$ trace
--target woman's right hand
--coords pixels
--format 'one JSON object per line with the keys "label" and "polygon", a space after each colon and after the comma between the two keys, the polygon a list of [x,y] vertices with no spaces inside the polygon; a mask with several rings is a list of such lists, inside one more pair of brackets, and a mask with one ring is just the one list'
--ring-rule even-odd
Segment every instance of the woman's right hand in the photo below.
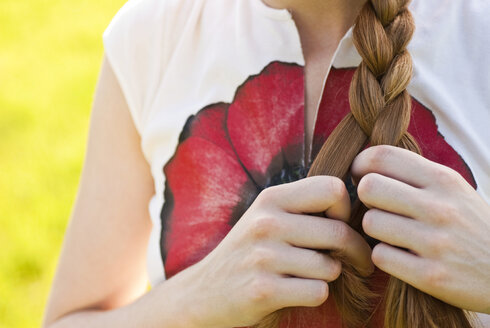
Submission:
{"label": "woman's right hand", "polygon": [[[265,189],[221,243],[203,260],[159,284],[147,293],[146,259],[151,223],[148,212],[148,203],[154,192],[150,168],[141,151],[141,142],[131,117],[129,109],[115,75],[108,61],[104,59],[94,102],[87,154],[76,204],[66,235],[43,326],[51,328],[80,327],[229,327],[254,324],[267,314],[284,307],[321,305],[328,293],[326,282],[334,280],[340,273],[340,264],[318,250],[338,250],[361,271],[368,273],[372,270],[369,246],[345,223],[350,213],[350,202],[343,183],[339,179],[330,177],[314,177]],[[302,214],[325,212],[329,219]]]}
{"label": "woman's right hand", "polygon": [[[190,301],[188,311],[197,327],[231,327],[253,325],[268,314],[285,307],[302,306],[312,307],[321,305],[328,297],[328,282],[335,280],[341,274],[341,263],[328,255],[322,250],[336,250],[354,265],[361,274],[369,275],[374,269],[370,258],[371,250],[365,240],[346,223],[350,215],[350,201],[344,184],[339,178],[324,176],[315,176],[291,183],[276,186],[265,189],[220,244],[200,262],[186,270],[186,286],[184,290]],[[325,213],[327,218],[310,215],[304,213]]]}

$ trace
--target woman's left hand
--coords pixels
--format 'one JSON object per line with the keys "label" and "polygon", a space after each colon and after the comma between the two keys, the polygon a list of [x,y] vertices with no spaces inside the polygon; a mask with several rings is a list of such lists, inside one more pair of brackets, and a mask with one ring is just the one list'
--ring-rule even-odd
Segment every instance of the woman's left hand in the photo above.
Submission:
{"label": "woman's left hand", "polygon": [[358,155],[352,166],[352,174],[358,182],[358,197],[370,210],[364,215],[363,228],[368,235],[381,241],[374,249],[372,255],[373,263],[382,270],[435,297],[455,306],[477,312],[490,313],[490,207],[472,187],[454,170],[426,159],[410,151],[390,146],[375,146],[365,150]]}

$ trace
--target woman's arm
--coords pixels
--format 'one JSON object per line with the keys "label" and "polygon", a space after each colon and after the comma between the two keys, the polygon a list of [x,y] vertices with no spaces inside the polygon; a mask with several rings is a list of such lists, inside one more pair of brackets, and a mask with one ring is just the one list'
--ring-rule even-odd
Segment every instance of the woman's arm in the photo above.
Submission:
{"label": "woman's arm", "polygon": [[[66,236],[43,327],[55,328],[72,327],[187,327],[214,328],[244,326],[255,324],[268,314],[284,307],[301,306],[318,306],[328,298],[328,282],[337,279],[341,270],[341,263],[320,250],[336,250],[343,254],[359,271],[367,275],[372,272],[371,251],[365,240],[346,223],[350,215],[350,200],[344,184],[340,179],[324,176],[312,177],[291,183],[268,188],[262,192],[221,243],[201,261],[155,287],[151,292],[144,294],[147,284],[145,269],[146,250],[150,228],[147,205],[153,191],[153,183],[149,168],[140,150],[139,139],[121,91],[108,63],[104,61],[94,104],[87,154],[78,197]],[[325,212],[328,219],[304,214]]]}
{"label": "woman's arm", "polygon": [[[146,252],[151,223],[148,212],[148,202],[154,191],[150,169],[141,152],[139,136],[134,126],[124,97],[108,61],[104,58],[93,105],[87,152],[77,199],[66,234],[63,247],[44,320],[44,327],[126,327],[138,325],[152,327],[152,311],[173,327],[170,317],[178,319],[181,324],[185,321],[178,316],[178,310],[155,298],[169,299],[170,288],[162,286],[152,293],[129,306],[123,307],[141,296],[147,288],[146,261]],[[172,309],[172,317],[164,315]],[[119,308],[115,311],[102,311]],[[174,296],[173,303],[178,303]]]}

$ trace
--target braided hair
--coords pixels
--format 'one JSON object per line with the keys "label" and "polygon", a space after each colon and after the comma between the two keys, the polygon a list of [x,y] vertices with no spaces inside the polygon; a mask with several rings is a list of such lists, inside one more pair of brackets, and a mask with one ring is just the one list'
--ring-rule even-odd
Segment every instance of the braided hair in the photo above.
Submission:
{"label": "braided hair", "polygon": [[[406,89],[412,77],[412,61],[407,46],[413,35],[415,27],[414,20],[408,8],[409,0],[368,0],[357,18],[353,32],[354,45],[362,58],[362,62],[356,70],[351,83],[349,93],[350,111],[337,126],[325,142],[314,161],[307,176],[326,175],[334,176],[344,179],[348,178],[349,168],[357,154],[368,145],[390,145],[399,147],[421,154],[416,141],[407,131],[409,125],[411,112],[411,97]],[[434,298],[399,280],[394,277],[390,277],[384,298],[385,319],[384,326],[388,328],[413,328],[417,327],[440,328],[471,328],[471,324],[464,311]],[[365,281],[352,265],[346,262],[339,254],[332,252],[331,256],[342,261],[343,267],[342,273],[338,279],[330,284],[330,290],[346,327],[367,327],[374,311],[373,300],[377,297],[367,286]],[[357,201],[352,212],[350,224],[354,229],[362,233],[361,224],[363,216],[367,209]],[[278,327],[281,318],[288,310],[280,310],[268,316],[255,327],[260,328]]]}

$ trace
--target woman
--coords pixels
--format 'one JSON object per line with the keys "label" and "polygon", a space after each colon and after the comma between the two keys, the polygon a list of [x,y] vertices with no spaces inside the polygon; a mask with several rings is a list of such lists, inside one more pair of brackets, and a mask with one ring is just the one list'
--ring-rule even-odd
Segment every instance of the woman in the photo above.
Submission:
{"label": "woman", "polygon": [[[350,109],[347,93],[356,67],[373,52],[382,57],[376,48],[359,55],[354,47],[351,27],[366,2],[361,0],[234,0],[132,0],[119,12],[103,36],[106,53],[95,98],[86,160],[79,193],[67,234],[45,318],[45,327],[231,327],[253,325],[280,308],[293,307],[293,326],[304,322],[310,327],[340,327],[343,322],[329,294],[329,284],[340,276],[344,262],[353,266],[360,276],[371,276],[374,266],[453,306],[475,312],[490,313],[490,228],[489,133],[485,123],[490,121],[489,72],[489,4],[482,1],[414,1],[410,6],[418,28],[408,48],[414,59],[414,76],[408,87],[412,105],[410,125],[402,134],[411,133],[426,158],[392,146],[375,146],[362,151],[353,161],[350,172],[357,184],[357,196],[370,209],[362,220],[365,233],[381,242],[372,250],[362,235],[347,224],[351,215],[350,189],[343,180],[332,176],[305,176],[324,142]],[[153,289],[147,293],[146,262]],[[401,5],[402,1],[384,1],[385,5]],[[373,9],[381,1],[370,1]],[[398,57],[391,53],[390,63]]]}

